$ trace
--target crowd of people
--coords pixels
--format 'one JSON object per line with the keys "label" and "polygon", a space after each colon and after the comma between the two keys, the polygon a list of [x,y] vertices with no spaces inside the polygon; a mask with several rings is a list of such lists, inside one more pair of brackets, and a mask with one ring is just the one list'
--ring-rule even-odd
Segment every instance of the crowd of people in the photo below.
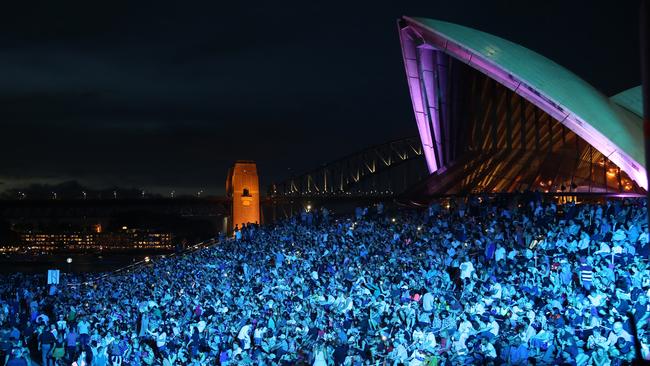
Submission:
{"label": "crowd of people", "polygon": [[634,337],[640,342],[642,356],[649,359],[650,275],[647,261],[649,239],[646,200],[627,199],[588,204],[543,202],[541,196],[530,195],[498,200],[477,196],[435,203],[427,209],[386,212],[382,206],[356,210],[352,217],[335,216],[315,209],[283,222],[268,226],[246,225],[234,238],[189,254],[155,259],[143,265],[98,279],[72,278],[58,286],[46,284],[44,276],[13,274],[0,282],[0,356],[7,366],[30,365],[30,358],[42,365],[106,366],[172,365],[397,365],[564,364],[605,366],[626,364],[635,356]]}

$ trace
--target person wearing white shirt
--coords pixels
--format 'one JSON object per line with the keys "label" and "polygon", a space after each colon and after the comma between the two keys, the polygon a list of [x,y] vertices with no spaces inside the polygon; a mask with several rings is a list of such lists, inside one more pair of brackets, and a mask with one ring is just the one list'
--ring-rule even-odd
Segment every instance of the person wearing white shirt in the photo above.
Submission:
{"label": "person wearing white shirt", "polygon": [[460,334],[458,341],[465,347],[465,342],[469,337],[471,335],[475,333],[475,330],[472,323],[468,320],[466,315],[464,314],[460,316],[462,320],[460,324],[459,323],[458,331]]}
{"label": "person wearing white shirt", "polygon": [[243,351],[236,342],[233,345],[233,349],[231,353],[231,357],[234,359],[237,355],[240,355]]}
{"label": "person wearing white shirt", "polygon": [[416,326],[416,328],[413,332],[412,337],[413,343],[417,344],[421,343],[424,337],[424,333],[420,328],[419,326]]}
{"label": "person wearing white shirt", "polygon": [[492,294],[491,298],[492,297],[494,299],[501,299],[502,297],[502,287],[499,282],[494,282],[490,287],[490,291]]}
{"label": "person wearing white shirt", "polygon": [[484,305],[483,302],[478,302],[480,303],[477,303],[470,308],[470,313],[478,315],[482,315],[484,314],[486,310]]}
{"label": "person wearing white shirt", "polygon": [[251,326],[252,325],[246,324],[240,330],[237,337],[240,341],[242,343],[243,349],[248,350],[246,349],[250,349],[250,338],[249,334]]}
{"label": "person wearing white shirt", "polygon": [[604,304],[605,297],[603,294],[592,288],[592,289],[591,293],[587,296],[590,301],[592,306],[594,307],[598,307]]}
{"label": "person wearing white shirt", "polygon": [[487,333],[491,334],[489,335],[488,335],[490,339],[495,338],[498,336],[500,330],[500,326],[499,325],[496,321],[494,317],[495,316],[489,315],[489,320],[487,324]]}
{"label": "person wearing white shirt", "polygon": [[408,359],[408,352],[406,348],[402,343],[398,343],[396,342],[391,356],[395,363],[396,364],[406,364],[406,363]]}
{"label": "person wearing white shirt", "polygon": [[164,349],[166,345],[167,335],[165,331],[159,332],[161,333],[156,333],[148,330],[148,331],[154,338],[155,339],[157,348],[160,350]]}
{"label": "person wearing white shirt", "polygon": [[60,314],[59,319],[56,323],[57,325],[57,330],[61,331],[65,331],[65,330],[67,327],[67,323],[62,314],[61,316]]}
{"label": "person wearing white shirt", "polygon": [[580,236],[580,239],[578,243],[578,248],[581,250],[586,250],[588,247],[590,243],[590,239],[589,235],[585,232],[583,231]]}
{"label": "person wearing white shirt", "polygon": [[426,356],[422,351],[422,350],[418,349],[414,350],[410,357],[409,366],[419,366],[423,365],[425,360]]}
{"label": "person wearing white shirt", "polygon": [[436,342],[435,334],[432,332],[426,332],[423,339],[423,347],[427,352],[431,352],[431,353],[435,352],[435,349],[437,345],[437,340]]}
{"label": "person wearing white shirt", "polygon": [[620,322],[615,322],[611,331],[607,339],[607,343],[610,347],[615,345],[618,339],[618,338],[622,338],[627,342],[632,342],[632,337],[627,331],[623,329],[623,324]]}
{"label": "person wearing white shirt", "polygon": [[77,325],[77,331],[79,335],[83,335],[84,334],[89,335],[90,325],[85,319],[82,319]]}
{"label": "person wearing white shirt", "polygon": [[601,335],[599,328],[595,328],[591,331],[593,331],[592,335],[589,336],[587,343],[587,347],[590,349],[596,349],[599,347],[607,348],[608,343],[607,342],[607,338]]}
{"label": "person wearing white shirt", "polygon": [[522,335],[522,341],[527,344],[530,340],[532,338],[536,336],[537,335],[537,331],[535,329],[532,325],[533,324],[528,323],[528,325],[525,331]]}
{"label": "person wearing white shirt", "polygon": [[512,249],[508,254],[508,256],[507,256],[509,260],[514,260],[515,258],[519,253],[516,249]]}
{"label": "person wearing white shirt", "polygon": [[259,326],[261,327],[256,327],[254,331],[254,341],[256,346],[260,346],[262,342],[262,339],[267,330],[267,328],[263,326]]}
{"label": "person wearing white shirt", "polygon": [[506,255],[506,251],[504,247],[499,244],[497,244],[497,247],[495,253],[495,261],[498,263],[504,260]]}
{"label": "person wearing white shirt", "polygon": [[496,350],[493,345],[484,338],[481,342],[481,354],[489,360],[493,360],[496,359],[497,355]]}
{"label": "person wearing white shirt", "polygon": [[461,273],[460,276],[461,280],[463,280],[466,278],[470,278],[475,270],[473,265],[467,256],[466,258],[465,256],[465,262],[461,263],[460,266]]}
{"label": "person wearing white shirt", "polygon": [[637,240],[642,246],[644,246],[650,242],[650,236],[648,232],[648,227],[644,228],[642,233],[639,236]]}
{"label": "person wearing white shirt", "polygon": [[601,242],[600,245],[599,250],[593,253],[596,254],[609,254],[611,251],[610,247],[605,242]]}
{"label": "person wearing white shirt", "polygon": [[576,224],[573,220],[569,220],[567,229],[567,233],[575,236],[580,230],[580,225]]}
{"label": "person wearing white shirt", "polygon": [[423,295],[422,300],[422,306],[424,311],[427,312],[432,312],[434,303],[434,296],[429,292],[427,292]]}

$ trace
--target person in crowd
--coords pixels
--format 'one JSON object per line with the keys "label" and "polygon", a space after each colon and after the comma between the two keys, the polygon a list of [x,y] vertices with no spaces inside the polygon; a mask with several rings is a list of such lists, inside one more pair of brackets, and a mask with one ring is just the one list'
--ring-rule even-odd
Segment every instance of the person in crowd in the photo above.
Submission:
{"label": "person in crowd", "polygon": [[27,349],[14,349],[11,353],[7,358],[5,362],[5,366],[31,366],[32,362]]}
{"label": "person in crowd", "polygon": [[41,365],[45,366],[49,366],[54,364],[51,356],[51,352],[55,344],[56,339],[49,327],[44,323],[41,334],[39,335],[38,342],[38,348],[41,352]]}

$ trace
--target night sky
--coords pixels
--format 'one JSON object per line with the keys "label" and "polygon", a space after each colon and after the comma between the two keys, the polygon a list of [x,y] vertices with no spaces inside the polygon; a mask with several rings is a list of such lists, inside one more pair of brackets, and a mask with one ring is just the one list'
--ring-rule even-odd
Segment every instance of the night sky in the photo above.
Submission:
{"label": "night sky", "polygon": [[450,21],[492,33],[531,48],[570,69],[608,95],[639,84],[638,1],[394,1],[390,2],[234,1],[191,2],[187,1],[45,1],[15,1],[0,10],[0,191],[33,183],[55,183],[72,180],[91,187],[135,187],[166,194],[172,191],[222,193],[228,167],[237,159],[257,160],[263,186],[292,172],[304,171],[366,147],[417,133],[406,84],[395,20],[402,15],[427,17]]}

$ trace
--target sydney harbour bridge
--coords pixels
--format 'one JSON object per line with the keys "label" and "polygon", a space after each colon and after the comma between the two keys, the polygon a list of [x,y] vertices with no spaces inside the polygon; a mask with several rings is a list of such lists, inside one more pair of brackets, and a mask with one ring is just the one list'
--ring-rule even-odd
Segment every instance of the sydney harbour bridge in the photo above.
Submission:
{"label": "sydney harbour bridge", "polygon": [[[263,222],[285,218],[310,205],[316,206],[328,202],[351,205],[393,199],[427,175],[421,144],[418,137],[409,137],[369,147],[300,174],[286,177],[283,181],[273,183],[267,187],[262,189],[260,203]],[[115,199],[29,200],[16,199],[0,201],[0,217],[14,221],[47,220],[54,219],[61,221],[83,218],[90,220],[104,218],[130,212],[146,212],[187,217],[201,217],[219,220],[230,215],[232,211],[232,197],[216,197]]]}

